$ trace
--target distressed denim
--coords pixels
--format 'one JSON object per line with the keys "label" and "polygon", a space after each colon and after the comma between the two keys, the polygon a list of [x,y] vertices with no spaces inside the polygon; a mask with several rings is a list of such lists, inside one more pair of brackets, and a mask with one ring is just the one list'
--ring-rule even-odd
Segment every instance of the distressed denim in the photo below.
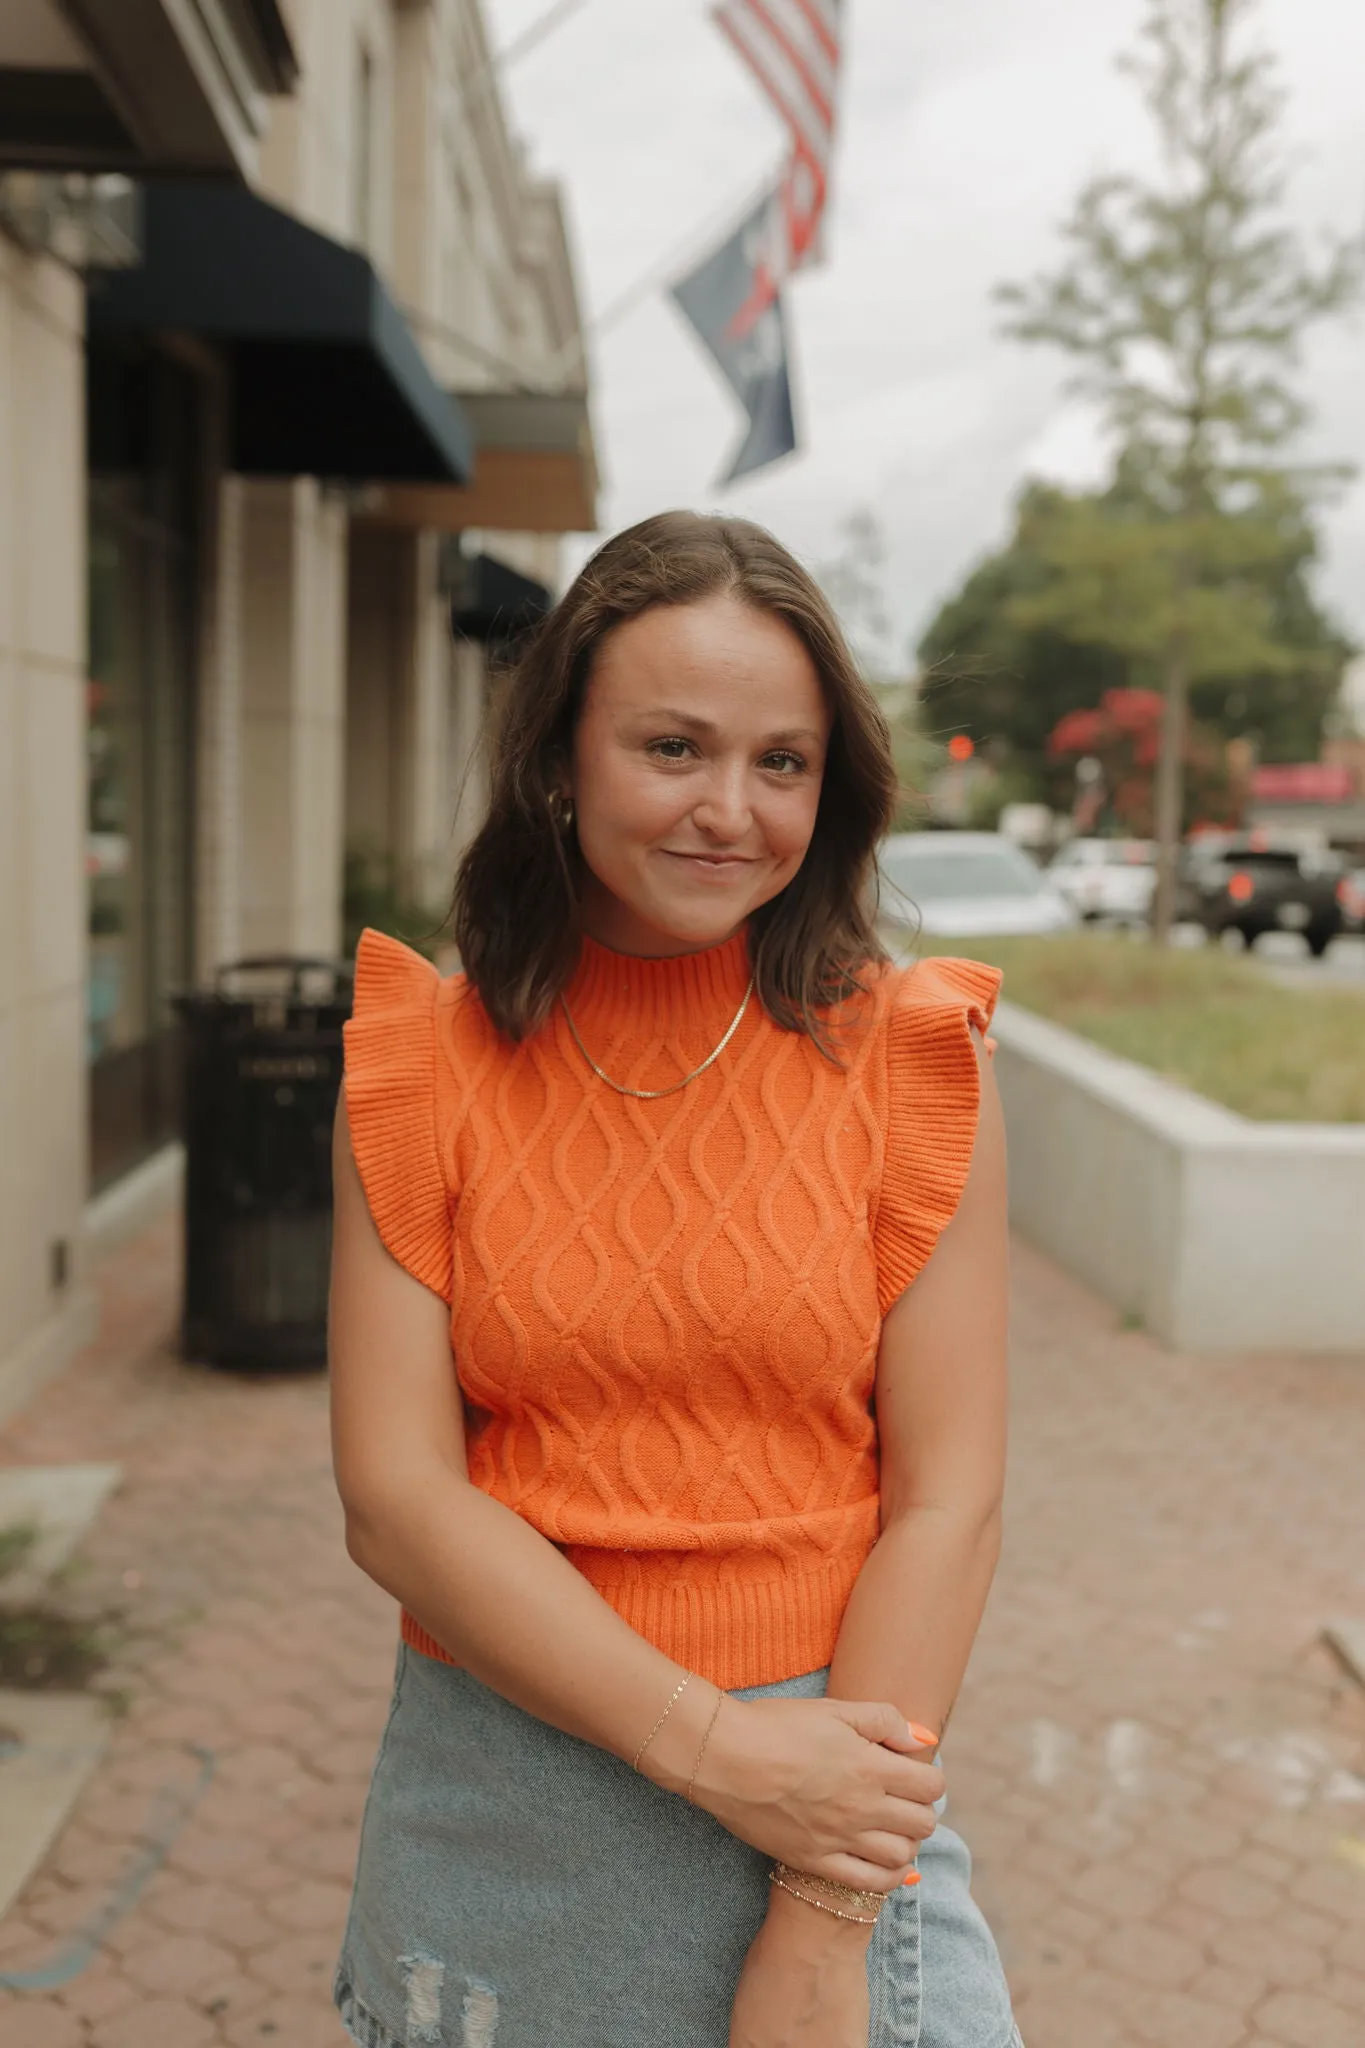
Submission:
{"label": "distressed denim", "polygon": [[[460,1670],[403,1647],[365,1813],[354,1893],[334,1991],[342,2019],[359,2048],[726,2048],[733,1995],[745,1953],[767,1910],[769,1860],[730,1835],[705,1813],[660,1790],[613,1756],[530,1717]],[[920,1852],[921,1885],[897,1892],[882,1913],[868,1953],[872,2048],[1021,2048],[995,1943],[970,1895],[970,1858],[960,1838],[942,1824]],[[819,1697],[826,1674],[817,1672],[736,1696]]]}

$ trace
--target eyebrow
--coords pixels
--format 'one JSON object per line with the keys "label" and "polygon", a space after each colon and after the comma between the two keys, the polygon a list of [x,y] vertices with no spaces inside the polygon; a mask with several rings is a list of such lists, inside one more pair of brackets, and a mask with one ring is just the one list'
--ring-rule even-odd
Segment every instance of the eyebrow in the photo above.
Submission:
{"label": "eyebrow", "polygon": [[[661,707],[656,711],[642,712],[638,715],[663,723],[672,724],[704,736],[715,737],[718,731],[714,723],[691,712],[669,707]],[[825,736],[815,728],[792,728],[766,735],[765,744],[772,746],[802,741],[808,743],[823,744]]]}

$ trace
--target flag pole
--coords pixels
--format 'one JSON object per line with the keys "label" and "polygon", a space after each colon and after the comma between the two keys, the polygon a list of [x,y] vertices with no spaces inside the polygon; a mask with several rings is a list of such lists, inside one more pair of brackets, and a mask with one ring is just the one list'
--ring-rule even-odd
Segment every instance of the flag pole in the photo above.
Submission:
{"label": "flag pole", "polygon": [[455,112],[463,114],[495,88],[500,76],[533,51],[588,4],[590,0],[556,0],[550,7],[507,45],[487,58],[456,97]]}
{"label": "flag pole", "polygon": [[750,211],[772,184],[771,172],[756,181],[751,193],[738,205],[732,197],[723,208],[717,208],[675,242],[667,256],[653,263],[585,323],[584,333],[571,339],[551,360],[548,373],[551,377],[570,372],[582,359],[587,342],[608,333],[659,288],[695,262],[702,248],[737,218]]}

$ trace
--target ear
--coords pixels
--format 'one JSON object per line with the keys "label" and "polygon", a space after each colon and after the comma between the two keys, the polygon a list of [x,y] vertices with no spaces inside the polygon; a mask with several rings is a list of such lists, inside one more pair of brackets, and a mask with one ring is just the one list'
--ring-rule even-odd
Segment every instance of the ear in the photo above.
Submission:
{"label": "ear", "polygon": [[553,801],[561,798],[572,799],[574,792],[573,760],[571,752],[563,752],[557,748],[545,761],[546,781]]}

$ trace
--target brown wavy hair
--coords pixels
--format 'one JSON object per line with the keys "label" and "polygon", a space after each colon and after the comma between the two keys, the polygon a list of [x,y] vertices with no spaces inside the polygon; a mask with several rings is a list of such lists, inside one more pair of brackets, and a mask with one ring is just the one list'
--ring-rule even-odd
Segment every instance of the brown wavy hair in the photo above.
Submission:
{"label": "brown wavy hair", "polygon": [[605,542],[530,638],[502,682],[491,738],[490,802],[484,823],[460,863],[451,918],[463,966],[497,1029],[516,1042],[540,1028],[573,972],[581,945],[580,882],[583,866],[575,834],[556,825],[555,808],[597,651],[614,627],[657,606],[684,605],[725,594],[785,622],[814,662],[834,719],[812,840],[801,867],[784,889],[749,918],[749,948],[758,993],[772,1019],[830,1049],[822,1013],[859,990],[863,969],[886,958],[875,931],[872,887],[875,849],[890,824],[897,788],[889,732],[876,698],[857,669],[830,603],[807,571],[770,533],[750,521],[675,511],[653,516]]}

